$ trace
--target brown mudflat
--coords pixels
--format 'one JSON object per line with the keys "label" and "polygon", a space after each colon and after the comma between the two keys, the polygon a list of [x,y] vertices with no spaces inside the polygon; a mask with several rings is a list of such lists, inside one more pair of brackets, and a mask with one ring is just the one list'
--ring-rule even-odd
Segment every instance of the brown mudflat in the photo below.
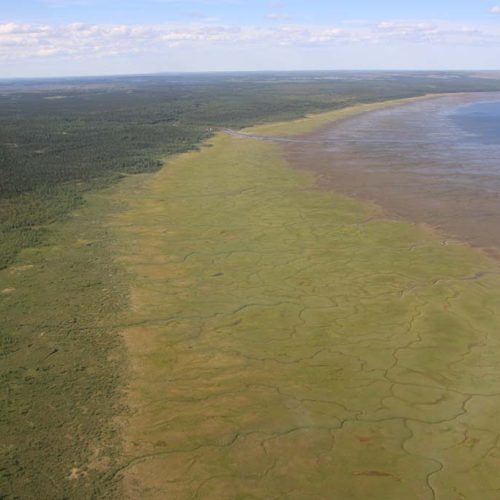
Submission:
{"label": "brown mudflat", "polygon": [[303,137],[304,142],[284,143],[287,160],[294,166],[314,171],[318,177],[318,186],[335,190],[357,198],[375,202],[391,216],[401,217],[436,227],[449,237],[465,241],[498,257],[500,253],[500,146],[482,144],[455,124],[448,114],[459,106],[489,100],[500,101],[500,94],[469,94],[435,98],[402,106],[370,112],[327,125]]}

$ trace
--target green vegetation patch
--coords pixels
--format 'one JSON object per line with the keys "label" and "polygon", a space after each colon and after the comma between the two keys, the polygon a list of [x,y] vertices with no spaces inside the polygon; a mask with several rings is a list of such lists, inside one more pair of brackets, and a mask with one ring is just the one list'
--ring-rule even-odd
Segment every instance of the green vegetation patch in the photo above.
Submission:
{"label": "green vegetation patch", "polygon": [[131,363],[130,392],[131,417],[127,419],[123,464],[116,477],[123,477],[126,494],[133,498],[378,498],[495,498],[500,484],[496,473],[500,374],[499,366],[500,282],[497,266],[464,244],[442,241],[437,233],[408,223],[388,220],[376,209],[342,196],[316,191],[312,177],[289,169],[280,156],[279,146],[265,142],[219,135],[210,141],[211,148],[177,157],[152,178],[130,178],[116,190],[116,200],[128,199],[129,208],[111,220],[117,253],[130,281],[130,308],[121,321]]}
{"label": "green vegetation patch", "polygon": [[122,343],[115,327],[115,318],[127,299],[121,292],[119,275],[109,252],[109,235],[98,221],[111,208],[102,200],[95,199],[91,206],[77,213],[67,222],[52,226],[43,246],[24,250],[13,265],[0,272],[0,316],[1,320],[0,393],[0,497],[7,499],[107,498],[118,486],[108,479],[116,464],[120,438],[112,419],[119,411],[122,368],[124,363]]}

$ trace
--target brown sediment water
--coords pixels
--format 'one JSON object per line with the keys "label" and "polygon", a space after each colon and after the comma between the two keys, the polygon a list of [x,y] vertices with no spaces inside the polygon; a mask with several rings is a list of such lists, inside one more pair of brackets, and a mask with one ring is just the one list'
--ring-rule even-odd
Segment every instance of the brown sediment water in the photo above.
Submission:
{"label": "brown sediment water", "polygon": [[459,239],[485,250],[496,257],[500,256],[500,143],[485,143],[459,125],[450,114],[462,106],[487,101],[500,101],[500,93],[444,96],[410,103],[400,106],[373,111],[328,124],[312,133],[302,136],[300,141],[284,143],[286,158],[292,165],[314,171],[320,188],[331,189],[364,200],[371,201],[382,207],[389,216],[404,218],[436,227],[449,237]]}

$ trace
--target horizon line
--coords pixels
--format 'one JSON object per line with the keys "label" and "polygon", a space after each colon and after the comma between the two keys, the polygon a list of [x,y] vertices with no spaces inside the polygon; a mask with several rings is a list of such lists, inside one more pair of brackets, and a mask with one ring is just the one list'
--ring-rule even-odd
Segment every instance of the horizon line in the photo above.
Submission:
{"label": "horizon line", "polygon": [[256,74],[312,73],[360,73],[364,72],[371,73],[387,73],[391,72],[398,73],[500,73],[500,69],[413,69],[396,69],[392,68],[382,69],[326,69],[302,70],[298,69],[294,70],[222,70],[200,71],[170,71],[138,73],[117,73],[103,74],[81,75],[31,76],[26,76],[0,77],[0,82],[17,81],[42,80],[60,80],[83,79],[133,77],[173,76],[194,75]]}

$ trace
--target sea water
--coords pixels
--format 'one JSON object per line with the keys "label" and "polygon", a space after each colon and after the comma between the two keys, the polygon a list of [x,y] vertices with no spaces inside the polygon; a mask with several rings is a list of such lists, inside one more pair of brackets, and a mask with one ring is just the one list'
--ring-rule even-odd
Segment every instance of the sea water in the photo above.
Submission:
{"label": "sea water", "polygon": [[326,130],[323,138],[326,142],[325,147],[345,163],[351,162],[354,166],[374,169],[399,168],[418,174],[427,175],[465,176],[464,181],[471,182],[470,176],[500,176],[500,94],[471,94],[466,96],[453,96],[431,99],[369,113],[347,120],[339,126]]}
{"label": "sea water", "polygon": [[500,101],[487,101],[461,106],[449,113],[449,117],[461,128],[469,134],[469,140],[478,142],[485,145],[500,145]]}

